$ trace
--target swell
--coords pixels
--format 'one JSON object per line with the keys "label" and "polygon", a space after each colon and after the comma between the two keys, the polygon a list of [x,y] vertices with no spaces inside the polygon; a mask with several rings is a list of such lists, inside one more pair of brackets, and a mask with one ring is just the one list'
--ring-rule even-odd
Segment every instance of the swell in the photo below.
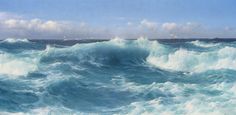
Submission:
{"label": "swell", "polygon": [[116,65],[140,64],[144,62],[149,53],[147,49],[141,47],[141,44],[131,42],[122,40],[123,41],[119,41],[111,40],[113,41],[84,44],[77,44],[73,46],[65,48],[57,48],[49,46],[47,48],[44,52],[45,52],[45,55],[41,58],[41,62],[44,63],[52,63],[54,62],[56,58],[58,62],[63,62],[67,61],[71,62],[75,62],[79,64],[83,64],[88,63],[92,64],[105,65],[115,66]]}
{"label": "swell", "polygon": [[[108,65],[113,66],[118,65],[122,66],[124,65],[147,64],[153,65],[161,69],[167,69],[175,71],[198,72],[206,71],[210,70],[227,69],[231,69],[235,70],[236,69],[235,65],[236,61],[236,48],[230,46],[218,47],[213,50],[197,51],[179,47],[174,47],[167,45],[160,44],[156,41],[150,41],[146,39],[140,39],[133,41],[129,41],[117,39],[106,42],[102,42],[86,44],[78,44],[71,47],[65,48],[59,49],[61,48],[49,48],[45,51],[49,54],[41,59],[42,62],[52,62],[55,58],[62,62],[70,60],[68,61],[76,62],[80,64],[87,63],[87,62],[92,63],[99,65]],[[219,43],[215,44],[211,43],[206,46],[199,45],[201,42],[195,41],[199,44],[196,46],[205,48],[214,47],[218,46]],[[190,43],[195,43],[194,41]],[[207,43],[202,43],[204,45]]]}
{"label": "swell", "polygon": [[[18,54],[10,51],[10,52],[4,50],[0,53],[1,63],[1,68],[0,73],[4,74],[11,73],[17,75],[25,75],[29,72],[35,71],[39,67],[43,68],[44,65],[50,65],[54,67],[55,64],[69,64],[69,66],[83,68],[107,66],[117,67],[132,66],[147,66],[156,67],[159,69],[174,71],[189,72],[202,72],[212,70],[227,69],[236,70],[236,48],[229,45],[223,45],[223,47],[218,47],[213,50],[200,51],[192,49],[190,50],[185,48],[179,47],[175,47],[171,45],[167,45],[161,44],[156,41],[150,41],[146,39],[142,38],[137,40],[132,41],[119,39],[115,39],[108,41],[82,44],[78,44],[71,46],[65,46],[55,47],[55,45],[47,45],[45,44],[40,46],[45,47],[45,50],[34,49],[30,49],[26,50],[20,49],[21,53]],[[216,47],[219,43],[213,45],[213,42],[212,47]],[[25,65],[26,67],[20,68],[21,65]],[[31,43],[31,47],[35,43]],[[202,47],[206,48],[205,46]]]}

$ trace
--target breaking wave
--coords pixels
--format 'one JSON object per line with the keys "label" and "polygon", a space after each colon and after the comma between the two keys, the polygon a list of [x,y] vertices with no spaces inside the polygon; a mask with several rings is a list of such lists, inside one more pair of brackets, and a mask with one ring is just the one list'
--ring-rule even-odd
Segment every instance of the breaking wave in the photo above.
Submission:
{"label": "breaking wave", "polygon": [[0,64],[0,74],[5,74],[11,76],[23,76],[28,74],[28,72],[35,71],[37,68],[37,64],[36,59],[33,59],[29,57],[24,57],[16,56],[9,54],[5,52],[1,52],[0,55],[0,61],[1,59]]}
{"label": "breaking wave", "polygon": [[215,51],[205,52],[188,51],[187,49],[181,49],[181,48],[173,52],[166,55],[160,55],[160,56],[153,54],[155,55],[149,55],[149,56],[146,61],[153,65],[164,69],[168,69],[178,71],[197,72],[207,71],[210,70],[227,69],[231,69],[236,70],[236,48],[230,47],[229,48],[228,46],[221,49]]}

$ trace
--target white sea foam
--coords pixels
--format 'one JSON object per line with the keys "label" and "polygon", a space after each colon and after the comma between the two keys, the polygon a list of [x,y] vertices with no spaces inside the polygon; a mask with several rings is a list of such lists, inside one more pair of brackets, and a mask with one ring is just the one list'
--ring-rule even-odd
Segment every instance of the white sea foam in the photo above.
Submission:
{"label": "white sea foam", "polygon": [[14,77],[19,76],[23,76],[28,74],[28,72],[31,72],[37,69],[37,61],[38,60],[27,57],[17,57],[13,55],[6,53],[1,53],[0,56],[0,74],[4,74],[9,75]]}
{"label": "white sea foam", "polygon": [[[0,112],[1,115],[76,115],[77,113],[72,111],[65,108],[61,108],[45,107],[41,107],[43,108],[39,108],[33,109],[27,112],[13,112],[15,113],[7,112]],[[80,113],[83,115],[86,115],[84,114]]]}
{"label": "white sea foam", "polygon": [[[171,82],[159,83],[155,83],[144,85],[126,81],[121,76],[120,79],[113,80],[113,82],[118,82],[120,90],[124,90],[138,93],[143,92],[142,94],[148,93],[150,92],[161,91],[161,93],[165,92],[165,94],[170,94],[175,95],[167,99],[173,102],[169,103],[164,103],[166,97],[158,97],[152,100],[146,101],[140,101],[131,103],[130,105],[121,107],[122,111],[116,115],[121,115],[125,114],[130,115],[154,115],[158,114],[163,115],[190,115],[188,114],[195,115],[225,115],[229,113],[233,115],[236,114],[236,110],[234,108],[236,104],[235,83],[225,83],[211,84],[203,86],[200,84],[193,84],[177,83]],[[205,90],[210,91],[217,91],[222,93],[214,96],[209,95],[204,92]],[[194,93],[187,93],[185,92],[189,90],[194,91]],[[188,94],[188,96],[184,95]]]}
{"label": "white sea foam", "polygon": [[29,111],[23,112],[0,112],[0,115],[101,115],[95,112],[84,112],[76,111],[63,107],[42,107],[40,108],[36,108]]}
{"label": "white sea foam", "polygon": [[116,38],[111,39],[108,43],[118,46],[123,47],[125,46],[126,40],[123,39],[118,37],[114,37]]}
{"label": "white sea foam", "polygon": [[[131,110],[126,113],[121,113],[120,115],[124,114],[131,115],[154,115],[158,114],[163,115],[226,115],[230,112],[233,115],[235,114],[235,111],[233,107],[229,108],[231,109],[225,109],[221,107],[219,103],[210,102],[206,100],[192,99],[183,103],[170,105],[165,105],[161,104],[162,99],[154,99],[154,100],[143,102],[135,102],[129,105],[129,107],[125,107],[130,109],[128,110]],[[203,99],[204,99],[204,97],[200,98]]]}
{"label": "white sea foam", "polygon": [[172,53],[170,53],[166,55],[156,55],[152,53],[148,56],[147,61],[150,64],[156,66],[160,68],[177,71],[199,72],[207,71],[208,70],[227,69],[231,69],[236,70],[236,48],[230,47],[227,46],[217,51],[205,52],[187,51],[189,50],[184,49],[180,49]]}
{"label": "white sea foam", "polygon": [[220,45],[219,43],[208,43],[202,42],[198,40],[190,42],[192,44],[196,46],[207,48],[214,47]]}
{"label": "white sea foam", "polygon": [[154,82],[150,84],[140,84],[133,82],[128,81],[124,78],[126,77],[119,76],[112,79],[113,85],[114,86],[116,90],[127,91],[135,93],[145,93],[154,92],[158,91],[160,93],[171,94],[181,95],[181,94],[184,89],[181,88],[194,88],[197,86],[194,84],[179,84],[171,82],[158,83]]}

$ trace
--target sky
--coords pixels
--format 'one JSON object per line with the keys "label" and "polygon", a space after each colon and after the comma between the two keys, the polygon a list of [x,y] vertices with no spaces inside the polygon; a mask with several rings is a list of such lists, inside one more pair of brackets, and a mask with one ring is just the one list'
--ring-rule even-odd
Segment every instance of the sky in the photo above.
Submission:
{"label": "sky", "polygon": [[144,37],[156,39],[159,38],[213,38],[217,37],[226,38],[236,38],[236,6],[236,0],[0,0],[0,39],[3,39],[11,37],[16,38],[41,39],[93,39],[91,38],[107,39],[115,37],[128,38],[133,38]]}

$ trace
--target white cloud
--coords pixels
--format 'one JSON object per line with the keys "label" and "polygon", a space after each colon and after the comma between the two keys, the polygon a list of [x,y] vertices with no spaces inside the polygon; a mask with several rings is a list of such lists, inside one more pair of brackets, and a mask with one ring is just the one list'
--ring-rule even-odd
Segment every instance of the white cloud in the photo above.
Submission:
{"label": "white cloud", "polygon": [[63,38],[70,39],[77,39],[90,38],[101,39],[99,38],[106,39],[111,38],[115,36],[119,36],[123,38],[136,38],[142,36],[150,38],[202,38],[225,37],[236,37],[236,30],[229,26],[221,28],[216,29],[212,28],[207,28],[207,26],[196,23],[191,22],[183,23],[170,22],[160,23],[151,21],[144,19],[139,22],[134,22],[130,21],[123,25],[112,27],[105,26],[101,27],[97,27],[89,25],[89,23],[83,22],[78,23],[72,22],[62,21],[35,19],[26,19],[20,16],[9,13],[4,12],[0,12],[0,39],[4,39],[10,37],[22,38],[21,37],[32,39],[65,39]]}
{"label": "white cloud", "polygon": [[9,20],[5,20],[0,24],[3,26],[8,29],[20,29],[31,30],[46,31],[58,32],[63,28],[63,24],[58,22],[49,20],[50,21],[43,21],[39,19],[25,20],[19,19],[21,20],[17,19],[7,19]]}
{"label": "white cloud", "polygon": [[0,22],[1,28],[10,29],[21,29],[30,30],[47,31],[60,31],[61,27],[62,29],[64,24],[60,22],[50,20],[46,21],[45,21],[38,19],[34,19],[28,20],[24,19],[20,16],[13,14],[5,12],[0,12],[0,17],[1,21]]}
{"label": "white cloud", "polygon": [[12,18],[17,18],[18,19],[22,17],[11,13],[5,12],[0,12],[0,20],[2,20]]}
{"label": "white cloud", "polygon": [[[209,36],[208,32],[213,30],[207,28],[204,26],[200,24],[191,22],[181,23],[169,22],[167,22],[162,24],[161,29],[164,35],[165,32],[167,38],[210,38],[213,36]],[[212,35],[214,35],[213,33]]]}
{"label": "white cloud", "polygon": [[162,24],[162,28],[168,31],[173,31],[171,30],[177,29],[177,24],[172,22],[170,23],[164,23]]}
{"label": "white cloud", "polygon": [[153,30],[157,28],[157,23],[156,22],[152,22],[145,19],[141,21],[140,24],[141,26],[151,30]]}
{"label": "white cloud", "polygon": [[129,26],[132,26],[134,24],[131,22],[127,22],[128,27]]}
{"label": "white cloud", "polygon": [[47,38],[54,39],[58,39],[65,38],[69,39],[90,38],[109,38],[113,36],[109,30],[105,28],[94,27],[90,27],[87,23],[83,22],[77,24],[75,23],[63,21],[47,20],[36,19],[32,19],[16,18],[16,17],[6,13],[0,13],[0,19],[1,17],[0,24],[0,39],[4,39],[10,37],[16,37],[20,38],[22,37],[32,39],[49,39]]}
{"label": "white cloud", "polygon": [[233,31],[234,29],[234,28],[227,26],[223,29],[226,31]]}

